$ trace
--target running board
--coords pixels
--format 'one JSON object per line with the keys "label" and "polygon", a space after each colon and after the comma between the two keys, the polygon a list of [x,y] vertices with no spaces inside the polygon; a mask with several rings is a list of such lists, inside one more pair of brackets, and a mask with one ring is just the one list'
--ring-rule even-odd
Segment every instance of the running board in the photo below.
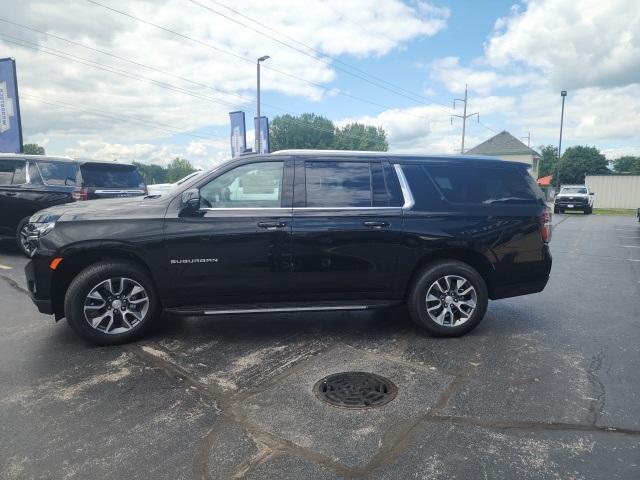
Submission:
{"label": "running board", "polygon": [[343,311],[364,310],[394,306],[400,302],[386,301],[362,301],[360,302],[345,303],[337,302],[326,302],[310,304],[300,303],[290,304],[276,303],[272,304],[246,305],[218,305],[178,308],[170,308],[166,310],[169,312],[178,315],[198,316],[264,313],[287,313],[321,311]]}

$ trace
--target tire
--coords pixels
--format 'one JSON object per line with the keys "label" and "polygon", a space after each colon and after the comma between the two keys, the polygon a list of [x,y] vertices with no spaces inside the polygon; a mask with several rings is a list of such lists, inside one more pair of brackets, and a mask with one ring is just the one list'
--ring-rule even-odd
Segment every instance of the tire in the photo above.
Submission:
{"label": "tire", "polygon": [[[486,284],[482,277],[474,268],[462,262],[453,260],[446,260],[428,265],[416,278],[409,291],[407,303],[411,319],[433,336],[442,337],[454,337],[464,335],[476,327],[483,318],[486,312],[488,301],[488,292]],[[455,315],[465,311],[469,314],[463,322],[461,317],[459,322],[454,320],[453,325],[447,325],[447,318],[451,319],[450,313],[445,314],[441,324],[435,320],[427,310],[429,308],[436,317],[445,310],[443,300],[427,301],[427,296],[438,291],[435,282],[439,280],[441,288],[446,285],[445,277],[454,277],[449,279],[450,284],[464,290],[471,286],[475,293],[475,306],[473,311],[468,310],[468,306],[462,305],[460,310],[456,306],[448,308],[450,312]],[[470,294],[456,298],[462,303],[471,301]],[[432,309],[437,305],[438,301],[441,308]],[[458,278],[467,281],[463,284]]]}
{"label": "tire", "polygon": [[554,211],[554,215],[555,214],[561,213],[560,212],[559,208],[554,206],[553,213]]}
{"label": "tire", "polygon": [[30,217],[26,217],[20,221],[16,229],[16,241],[18,248],[22,254],[30,258],[33,250],[29,248],[23,235],[27,232],[23,232],[23,231],[28,223]]}
{"label": "tire", "polygon": [[140,267],[127,262],[115,261],[91,265],[80,272],[72,281],[65,295],[64,308],[66,318],[72,329],[85,340],[97,345],[113,345],[131,342],[144,336],[152,326],[160,312],[160,303],[153,283],[149,277]]}
{"label": "tire", "polygon": [[588,215],[593,213],[593,208],[591,207],[587,207],[589,208],[585,209],[584,213]]}

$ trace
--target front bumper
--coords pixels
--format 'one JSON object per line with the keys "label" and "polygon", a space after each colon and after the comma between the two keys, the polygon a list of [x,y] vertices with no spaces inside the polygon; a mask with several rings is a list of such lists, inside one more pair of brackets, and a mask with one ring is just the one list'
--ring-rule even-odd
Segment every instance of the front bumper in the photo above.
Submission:
{"label": "front bumper", "polygon": [[588,204],[578,204],[572,203],[574,204],[554,204],[554,209],[563,210],[584,210],[590,208]]}
{"label": "front bumper", "polygon": [[51,271],[47,260],[40,258],[33,258],[25,267],[25,272],[29,294],[32,300],[40,312],[44,314],[54,314],[53,303],[51,297]]}

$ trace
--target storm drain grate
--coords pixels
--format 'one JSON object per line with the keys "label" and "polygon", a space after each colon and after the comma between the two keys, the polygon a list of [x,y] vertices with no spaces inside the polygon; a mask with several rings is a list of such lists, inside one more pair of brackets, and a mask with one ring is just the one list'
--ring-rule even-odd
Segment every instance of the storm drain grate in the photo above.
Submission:
{"label": "storm drain grate", "polygon": [[344,372],[327,376],[316,383],[314,387],[314,392],[319,399],[334,406],[346,408],[368,408],[382,406],[393,400],[397,394],[397,388],[393,382],[376,374],[365,372]]}

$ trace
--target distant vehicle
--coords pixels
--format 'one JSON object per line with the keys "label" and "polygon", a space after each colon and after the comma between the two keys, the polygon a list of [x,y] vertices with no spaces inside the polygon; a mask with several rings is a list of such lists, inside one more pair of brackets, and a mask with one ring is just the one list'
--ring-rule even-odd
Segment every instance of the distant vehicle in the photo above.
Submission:
{"label": "distant vehicle", "polygon": [[593,198],[594,192],[590,192],[586,185],[563,185],[559,193],[554,200],[554,213],[562,213],[568,210],[579,210],[584,212],[584,214],[591,214],[593,211]]}
{"label": "distant vehicle", "polygon": [[371,309],[405,303],[414,322],[432,334],[444,337],[459,336],[473,329],[485,316],[488,300],[540,292],[548,282],[552,261],[548,245],[551,234],[551,213],[525,164],[473,156],[431,157],[364,152],[289,151],[238,157],[164,195],[53,207],[31,217],[35,253],[25,270],[30,293],[40,312],[64,318],[81,337],[98,344],[117,344],[141,337],[165,310],[186,316]]}
{"label": "distant vehicle", "polygon": [[640,221],[640,208],[637,209],[637,215],[639,223]]}
{"label": "distant vehicle", "polygon": [[0,154],[0,238],[9,238],[16,239],[19,249],[26,255],[30,255],[27,226],[29,217],[38,211],[52,206],[76,201],[145,195],[147,190],[144,181],[134,165],[128,164],[90,160],[76,160],[66,157],[43,156],[39,155]]}
{"label": "distant vehicle", "polygon": [[189,174],[174,183],[170,183],[154,184],[147,185],[148,193],[150,195],[161,195],[173,190],[174,189],[179,186],[203,173],[203,171],[197,171]]}

